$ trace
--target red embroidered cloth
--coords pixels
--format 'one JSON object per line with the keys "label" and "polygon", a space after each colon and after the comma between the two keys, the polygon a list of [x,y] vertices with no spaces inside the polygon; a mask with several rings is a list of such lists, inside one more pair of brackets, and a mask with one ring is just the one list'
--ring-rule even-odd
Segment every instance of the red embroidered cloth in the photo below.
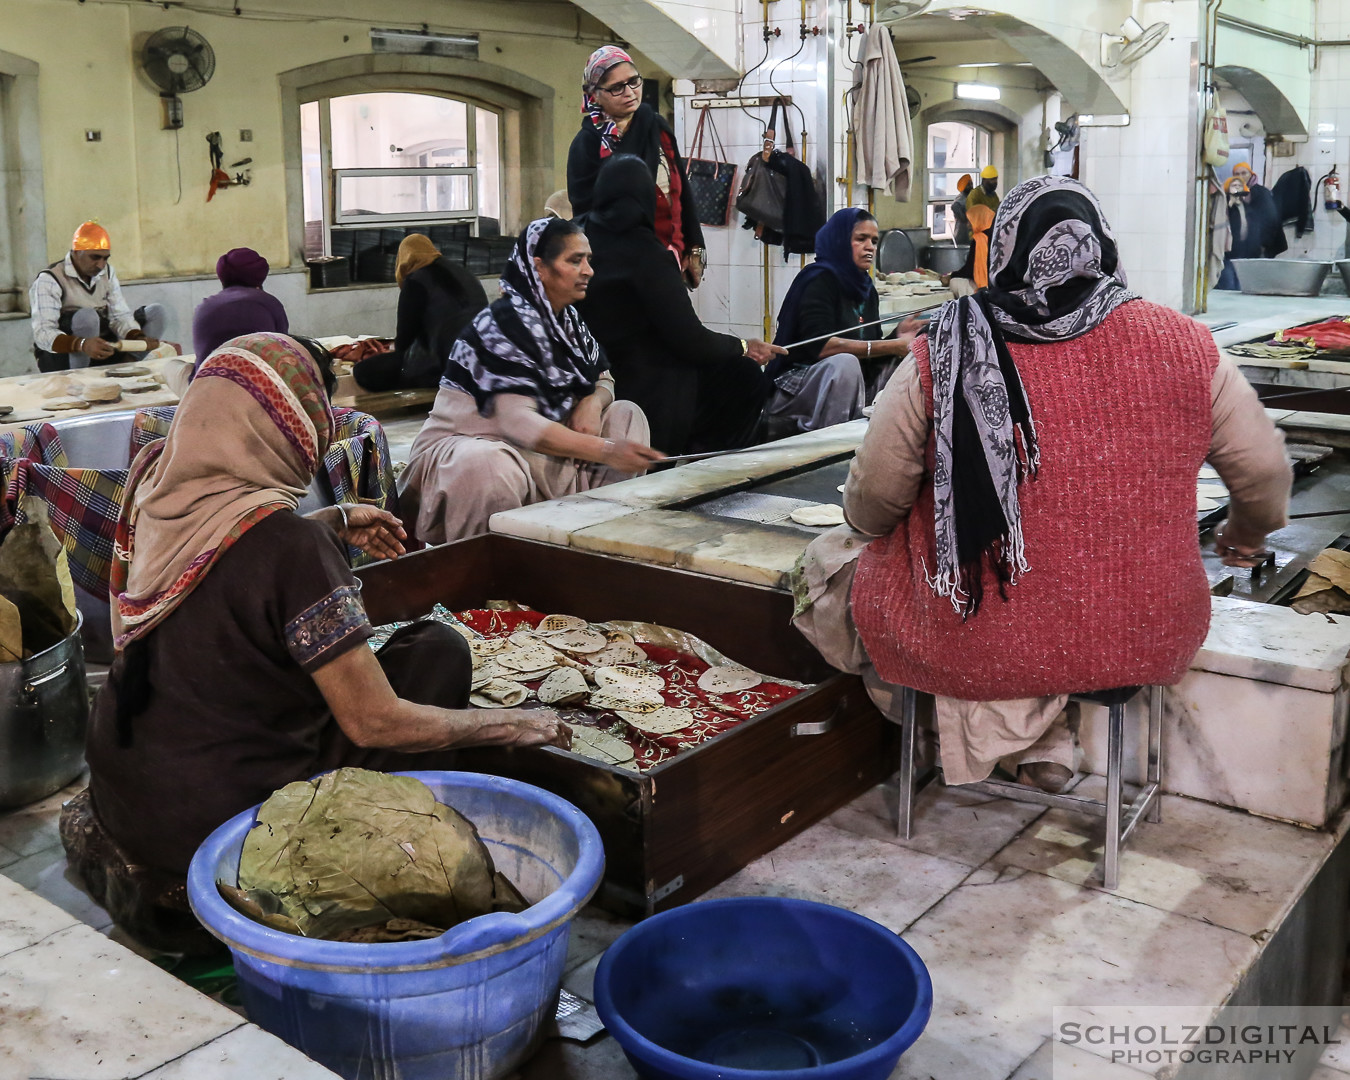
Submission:
{"label": "red embroidered cloth", "polygon": [[[698,677],[711,666],[701,658],[668,648],[637,642],[665,683],[663,696],[668,706],[690,709],[695,721],[682,731],[661,735],[646,734],[630,727],[611,711],[569,708],[559,710],[569,724],[584,724],[617,736],[633,748],[637,770],[644,771],[735,726],[800,693],[801,688],[765,681],[748,690],[724,695],[708,693],[697,685]],[[456,613],[457,619],[489,638],[505,637],[518,630],[534,628],[545,616],[544,612],[475,609]],[[536,690],[542,679],[524,684]]]}

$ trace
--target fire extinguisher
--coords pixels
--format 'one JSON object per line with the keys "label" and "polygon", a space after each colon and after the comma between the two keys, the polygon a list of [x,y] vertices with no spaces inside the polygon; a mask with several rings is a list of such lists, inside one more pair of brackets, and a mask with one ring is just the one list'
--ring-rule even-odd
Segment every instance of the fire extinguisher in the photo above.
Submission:
{"label": "fire extinguisher", "polygon": [[1339,210],[1342,205],[1340,194],[1340,183],[1337,173],[1337,169],[1334,165],[1324,179],[1323,186],[1324,206],[1327,211]]}

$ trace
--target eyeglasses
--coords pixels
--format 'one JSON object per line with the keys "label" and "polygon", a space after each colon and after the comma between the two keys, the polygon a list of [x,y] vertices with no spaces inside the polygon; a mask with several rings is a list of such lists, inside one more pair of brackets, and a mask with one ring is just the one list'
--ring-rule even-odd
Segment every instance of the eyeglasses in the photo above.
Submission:
{"label": "eyeglasses", "polygon": [[635,90],[641,87],[643,83],[643,77],[640,75],[635,75],[628,79],[614,84],[610,86],[600,86],[597,88],[611,95],[617,96],[626,89],[631,89]]}

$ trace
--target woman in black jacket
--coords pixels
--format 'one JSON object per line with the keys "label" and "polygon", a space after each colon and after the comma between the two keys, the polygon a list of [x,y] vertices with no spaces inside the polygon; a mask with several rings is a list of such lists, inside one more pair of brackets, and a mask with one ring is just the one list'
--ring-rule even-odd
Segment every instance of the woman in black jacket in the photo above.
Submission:
{"label": "woman in black jacket", "polygon": [[815,259],[793,280],[780,311],[776,341],[785,344],[821,337],[820,341],[792,348],[787,356],[770,364],[766,372],[776,387],[764,410],[770,436],[784,436],[857,419],[904,357],[921,323],[910,318],[893,330],[871,324],[880,319],[879,297],[871,276],[879,235],[876,219],[862,208],[847,208],[836,212],[816,235]]}
{"label": "woman in black jacket", "polygon": [[641,101],[642,78],[628,54],[616,46],[605,46],[592,53],[583,76],[583,125],[570,146],[567,165],[567,188],[574,215],[579,217],[592,209],[595,183],[602,163],[612,155],[628,154],[640,158],[647,166],[655,197],[654,231],[661,243],[673,252],[691,288],[699,286],[706,259],[703,234],[687,175],[673,132],[663,117]]}
{"label": "woman in black jacket", "polygon": [[578,310],[609,358],[617,398],[637,403],[649,420],[652,446],[668,454],[728,449],[747,445],[754,436],[762,404],[772,388],[760,366],[785,351],[761,341],[747,341],[706,329],[695,312],[675,260],[658,238],[654,227],[655,193],[643,161],[625,154],[606,161],[595,184],[593,209],[581,220],[592,248],[595,275]]}
{"label": "woman in black jacket", "polygon": [[452,346],[459,334],[489,302],[479,278],[444,257],[426,236],[410,233],[399,245],[395,276],[400,288],[394,350],[358,361],[351,372],[358,385],[368,392],[437,387]]}

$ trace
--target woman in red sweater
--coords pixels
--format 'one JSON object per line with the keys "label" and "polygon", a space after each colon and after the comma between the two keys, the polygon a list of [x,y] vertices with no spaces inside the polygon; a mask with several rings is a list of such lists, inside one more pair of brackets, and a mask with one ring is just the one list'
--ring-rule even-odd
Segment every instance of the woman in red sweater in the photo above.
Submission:
{"label": "woman in red sweater", "polygon": [[1197,539],[1195,482],[1200,465],[1209,460],[1229,488],[1231,511],[1215,543],[1230,565],[1248,565],[1270,531],[1283,527],[1292,478],[1280,436],[1236,366],[1220,357],[1205,326],[1129,292],[1113,237],[1094,195],[1076,180],[1047,175],[1010,191],[998,212],[990,240],[988,289],[947,304],[882,393],[844,490],[847,524],[811,544],[800,567],[798,626],[837,667],[861,673],[884,711],[897,685],[934,693],[941,759],[947,784],[982,781],[1001,760],[1026,782],[1057,790],[1073,776],[1073,741],[1060,716],[1067,692],[1178,682],[1207,634],[1211,602]]}

